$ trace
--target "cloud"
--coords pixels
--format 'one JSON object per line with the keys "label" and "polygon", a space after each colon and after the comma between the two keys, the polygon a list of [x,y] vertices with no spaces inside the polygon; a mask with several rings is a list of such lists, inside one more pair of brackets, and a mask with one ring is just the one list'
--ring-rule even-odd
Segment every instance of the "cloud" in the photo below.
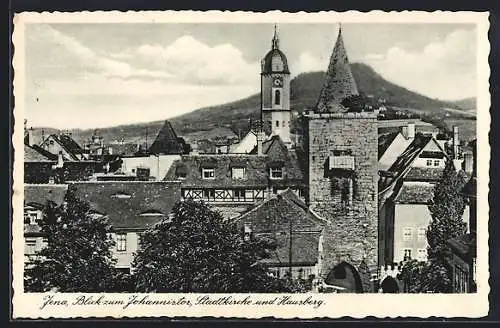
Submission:
{"label": "cloud", "polygon": [[40,51],[48,51],[50,55],[53,46],[52,52],[57,51],[65,51],[66,55],[65,60],[51,66],[58,66],[63,69],[72,69],[76,75],[81,75],[88,72],[101,74],[107,77],[132,78],[169,78],[172,76],[164,72],[137,68],[128,63],[106,55],[98,53],[83,44],[75,38],[63,33],[49,25],[37,24],[30,36],[31,39],[38,38],[38,47],[43,47]]}
{"label": "cloud", "polygon": [[410,51],[397,47],[392,47],[382,56],[378,54],[369,54],[362,60],[370,65],[385,78],[397,84],[431,97],[443,99],[459,99],[476,95],[476,36],[474,30],[456,30],[441,40],[432,42],[419,51]]}
{"label": "cloud", "polygon": [[[368,53],[354,60],[350,58],[352,62],[358,61],[366,63],[372,67],[387,80],[414,91],[430,97],[450,100],[476,96],[476,36],[474,30],[456,30],[441,40],[430,42],[418,51],[409,51],[399,47],[391,47],[384,53]],[[329,54],[316,55],[306,51],[301,53],[297,60],[293,62],[292,70],[298,74],[313,71],[324,71],[328,68]]]}
{"label": "cloud", "polygon": [[182,36],[167,46],[143,44],[136,50],[135,59],[143,65],[152,69],[166,70],[181,81],[196,84],[253,84],[258,80],[259,66],[258,62],[250,63],[246,62],[241,51],[237,48],[230,44],[223,44],[210,46],[197,40],[191,36]]}

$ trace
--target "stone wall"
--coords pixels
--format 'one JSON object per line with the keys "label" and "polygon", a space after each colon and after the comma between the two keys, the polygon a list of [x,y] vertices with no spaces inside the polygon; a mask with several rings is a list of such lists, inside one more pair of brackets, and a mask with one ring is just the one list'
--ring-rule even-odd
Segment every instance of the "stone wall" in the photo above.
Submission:
{"label": "stone wall", "polygon": [[[366,256],[366,262],[371,270],[376,270],[378,263],[378,217],[377,194],[378,166],[378,137],[376,116],[372,113],[337,113],[333,114],[308,114],[305,127],[308,132],[306,140],[307,155],[309,163],[308,177],[309,187],[308,200],[312,209],[322,217],[329,221],[325,231],[323,268],[321,273],[326,274],[339,262],[345,261],[358,268],[364,256]],[[329,156],[339,152],[348,153],[354,158],[354,170],[348,171],[346,175],[339,177],[337,172],[329,170],[328,162]],[[346,203],[344,195],[340,196],[338,181],[347,178],[352,180],[348,201]]]}

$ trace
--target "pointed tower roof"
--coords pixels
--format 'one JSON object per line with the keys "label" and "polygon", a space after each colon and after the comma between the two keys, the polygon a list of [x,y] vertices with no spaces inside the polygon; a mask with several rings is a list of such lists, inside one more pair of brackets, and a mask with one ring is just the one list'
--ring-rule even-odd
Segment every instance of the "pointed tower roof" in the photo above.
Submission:
{"label": "pointed tower roof", "polygon": [[156,138],[149,149],[149,153],[156,154],[183,154],[183,146],[176,134],[173,128],[167,119],[164,124],[158,133]]}
{"label": "pointed tower roof", "polygon": [[318,101],[316,107],[316,111],[321,112],[342,112],[346,110],[341,105],[342,100],[349,96],[358,94],[357,86],[353,76],[342,37],[342,31],[340,26],[336,43],[333,50]]}

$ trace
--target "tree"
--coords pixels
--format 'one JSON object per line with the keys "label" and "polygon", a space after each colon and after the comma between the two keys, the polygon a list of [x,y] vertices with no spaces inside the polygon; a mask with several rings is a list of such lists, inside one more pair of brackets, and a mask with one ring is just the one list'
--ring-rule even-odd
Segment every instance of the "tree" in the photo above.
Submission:
{"label": "tree", "polygon": [[466,175],[461,171],[456,171],[452,162],[448,160],[442,177],[439,183],[435,186],[433,198],[428,206],[432,219],[426,234],[428,243],[427,251],[429,260],[425,283],[426,287],[430,290],[436,292],[447,292],[451,291],[451,274],[445,261],[449,256],[449,249],[447,245],[447,241],[466,233],[467,228],[466,224],[463,220],[463,215],[466,204],[465,196],[461,193],[466,181]]}
{"label": "tree", "polygon": [[466,200],[462,190],[466,182],[466,175],[461,171],[456,171],[453,165],[452,161],[448,160],[440,182],[435,186],[433,198],[428,206],[432,219],[427,232],[428,248],[428,257],[431,259],[443,259],[447,253],[447,249],[446,242],[450,239],[462,235],[466,233],[466,224],[462,219],[466,204]]}
{"label": "tree", "polygon": [[53,290],[61,292],[103,292],[115,290],[114,277],[114,262],[111,252],[111,248],[114,243],[110,235],[111,231],[106,219],[92,214],[88,203],[82,201],[76,198],[70,187],[62,205],[58,206],[52,202],[48,202],[43,212],[43,217],[38,223],[41,228],[41,233],[47,238],[47,246],[43,248],[26,268],[25,283],[26,290],[32,292],[43,292]]}
{"label": "tree", "polygon": [[349,112],[353,112],[372,111],[379,108],[379,105],[377,101],[366,96],[361,94],[357,95],[353,95],[349,96],[342,100],[341,104],[348,109]]}
{"label": "tree", "polygon": [[456,171],[452,162],[448,160],[441,179],[434,189],[434,195],[428,206],[431,216],[431,222],[426,233],[427,237],[428,245],[427,251],[428,255],[428,263],[419,263],[415,261],[406,262],[403,267],[401,277],[407,284],[408,292],[429,292],[446,293],[451,291],[451,272],[445,260],[450,256],[447,241],[455,237],[462,235],[466,233],[466,224],[462,219],[466,203],[465,198],[461,192],[466,182],[466,175],[461,171]]}
{"label": "tree", "polygon": [[269,250],[275,246],[271,240],[259,238],[243,238],[242,232],[235,225],[224,220],[219,213],[211,210],[206,204],[189,200],[175,204],[170,220],[164,220],[151,229],[141,235],[139,249],[136,253],[133,263],[136,292],[263,292],[286,291],[286,286],[280,281],[270,276],[261,261],[269,255]]}

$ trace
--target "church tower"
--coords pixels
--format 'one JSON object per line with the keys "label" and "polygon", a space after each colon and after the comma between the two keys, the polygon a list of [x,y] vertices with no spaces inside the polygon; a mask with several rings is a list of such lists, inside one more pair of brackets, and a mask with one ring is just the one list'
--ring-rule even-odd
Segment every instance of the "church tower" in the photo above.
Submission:
{"label": "church tower", "polygon": [[271,49],[266,55],[261,63],[261,119],[265,130],[273,135],[278,135],[285,144],[291,144],[290,131],[291,122],[290,101],[290,74],[285,54],[279,48],[279,38],[276,26],[275,27]]}
{"label": "church tower", "polygon": [[329,63],[316,107],[305,115],[305,144],[308,166],[308,199],[311,209],[328,221],[324,233],[322,273],[329,284],[336,284],[327,280],[335,278],[337,269],[347,265],[356,269],[359,274],[364,292],[373,291],[368,273],[376,273],[378,262],[378,205],[377,201],[378,153],[377,115],[373,112],[349,112],[342,104],[343,99],[352,95],[358,95],[358,90],[350,66],[340,29]]}

